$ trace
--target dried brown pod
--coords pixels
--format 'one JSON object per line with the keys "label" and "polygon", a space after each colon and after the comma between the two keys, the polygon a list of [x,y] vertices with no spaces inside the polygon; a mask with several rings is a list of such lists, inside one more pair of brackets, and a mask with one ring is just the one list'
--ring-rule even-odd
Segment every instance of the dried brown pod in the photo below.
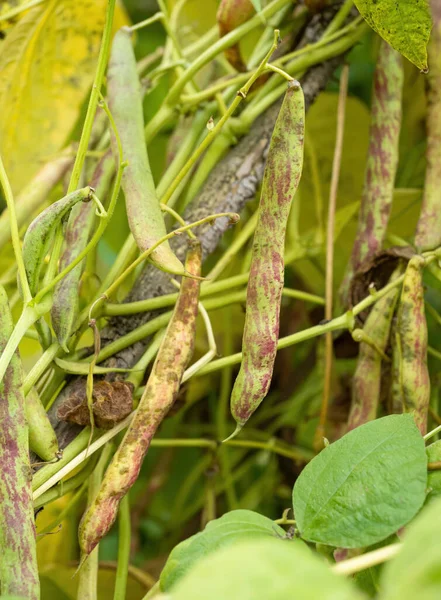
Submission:
{"label": "dried brown pod", "polygon": [[[360,267],[355,273],[351,282],[348,297],[348,304],[350,309],[368,296],[373,289],[380,289],[388,283],[393,272],[398,266],[401,261],[407,263],[415,253],[414,249],[409,246],[396,246],[381,251],[363,261]],[[365,311],[357,316],[363,322],[367,319],[368,311]]]}
{"label": "dried brown pod", "polygon": [[[108,382],[103,380],[95,383],[93,389],[93,411],[95,424],[98,428],[105,429],[109,429],[122,420],[132,411],[133,405],[133,391],[134,387],[132,383],[124,381],[120,381]],[[78,380],[72,387],[72,392],[66,400],[58,409],[57,415],[60,420],[69,422],[84,426],[90,425],[90,417],[87,402],[86,385],[84,380]]]}

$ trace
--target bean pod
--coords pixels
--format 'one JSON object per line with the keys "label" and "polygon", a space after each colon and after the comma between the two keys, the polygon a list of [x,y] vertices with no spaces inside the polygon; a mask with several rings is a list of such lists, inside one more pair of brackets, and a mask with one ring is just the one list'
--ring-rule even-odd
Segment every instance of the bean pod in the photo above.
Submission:
{"label": "bean pod", "polygon": [[425,261],[423,257],[416,255],[409,261],[406,271],[398,309],[395,345],[394,351],[399,357],[392,360],[396,367],[392,384],[400,398],[404,412],[410,412],[414,414],[416,423],[422,434],[426,434],[427,424],[427,416],[430,399],[430,382],[427,361],[428,333],[425,313],[424,296],[422,277]]}
{"label": "bean pod", "polygon": [[[51,321],[58,340],[64,350],[68,351],[67,343],[72,332],[79,311],[79,296],[78,291],[85,260],[83,264],[79,264],[62,279],[55,288],[53,296],[53,303],[51,311]],[[75,206],[71,211],[65,233],[65,243],[59,266],[59,271],[63,270],[83,251],[89,240],[95,220],[95,206],[92,202]],[[114,173],[114,163],[112,154],[108,151],[99,162],[92,178],[91,185],[96,191],[97,198],[103,198],[107,191]]]}
{"label": "bean pod", "polygon": [[35,388],[32,388],[26,396],[25,407],[25,411],[29,429],[29,448],[44,461],[50,461],[55,459],[59,450],[57,438],[45,409]]}
{"label": "bean pod", "polygon": [[31,223],[26,232],[23,243],[23,257],[30,289],[33,296],[38,290],[41,271],[46,256],[50,248],[50,245],[56,228],[76,204],[81,201],[89,201],[91,197],[91,187],[85,187],[69,194],[51,205],[38,215],[36,219]]}
{"label": "bean pod", "polygon": [[[142,99],[135,58],[129,29],[123,28],[116,33],[113,41],[108,70],[108,86],[109,104],[121,141],[124,159],[128,162],[122,180],[122,185],[125,196],[128,219],[131,231],[141,251],[145,251],[167,234],[155,188],[144,137],[144,125]],[[182,264],[172,251],[167,240],[151,253],[150,259],[157,267],[165,271],[177,274],[184,274],[184,269]],[[112,135],[112,145],[116,156],[118,155],[115,137]]]}
{"label": "bean pod", "polygon": [[344,305],[346,304],[349,285],[353,275],[360,267],[364,260],[371,257],[382,248],[392,205],[394,185],[399,156],[399,140],[401,124],[402,106],[403,68],[401,55],[382,40],[375,71],[371,115],[370,137],[366,172],[359,217],[357,233],[350,260],[340,291]]}
{"label": "bean pod", "polygon": [[[177,302],[135,416],[126,433],[106,472],[98,495],[83,517],[80,525],[79,534],[80,547],[84,555],[89,555],[102,538],[109,530],[116,518],[120,501],[136,481],[145,455],[156,431],[176,399],[183,374],[193,354],[199,295],[199,281],[189,278],[183,278]],[[201,249],[198,243],[187,252],[186,270],[193,275],[199,276],[201,268]]]}
{"label": "bean pod", "polygon": [[376,347],[361,341],[357,365],[352,384],[352,400],[348,423],[348,431],[376,418],[380,397],[382,358],[381,353],[385,352],[388,345],[392,321],[400,289],[394,288],[374,305],[365,323],[363,331],[372,341]]}
{"label": "bean pod", "polygon": [[[251,0],[221,0],[216,16],[219,28],[220,37],[224,36],[250,19],[256,13]],[[239,44],[236,44],[225,50],[225,56],[231,65],[239,71],[245,71],[246,67],[242,58]]]}
{"label": "bean pod", "polygon": [[429,63],[429,71],[427,75],[427,100],[428,104],[426,126],[427,124],[427,148],[426,155],[427,163],[423,199],[420,216],[417,224],[415,240],[416,247],[420,250],[434,249],[441,245],[441,229],[439,225],[439,217],[441,210],[441,196],[440,192],[441,182],[441,10],[438,2],[432,2],[433,27],[430,42],[428,47]]}
{"label": "bean pod", "polygon": [[[1,474],[0,485],[0,590],[3,595],[16,595],[31,600],[40,599],[38,571],[36,556],[36,546],[31,484],[32,479],[29,458],[28,429],[25,413],[25,402],[22,389],[22,364],[16,351],[0,384],[0,470]],[[0,353],[4,349],[13,329],[13,321],[9,310],[8,299],[4,289],[0,286]]]}
{"label": "bean pod", "polygon": [[305,112],[303,92],[298,82],[291,82],[288,88],[277,119],[271,141],[263,180],[258,221],[254,237],[249,281],[247,288],[246,313],[242,346],[242,361],[239,373],[234,385],[231,397],[231,408],[232,414],[238,425],[237,431],[243,426],[265,397],[271,382],[278,340],[281,297],[284,283],[284,251],[286,227],[291,205],[300,180],[303,163],[304,129]]}

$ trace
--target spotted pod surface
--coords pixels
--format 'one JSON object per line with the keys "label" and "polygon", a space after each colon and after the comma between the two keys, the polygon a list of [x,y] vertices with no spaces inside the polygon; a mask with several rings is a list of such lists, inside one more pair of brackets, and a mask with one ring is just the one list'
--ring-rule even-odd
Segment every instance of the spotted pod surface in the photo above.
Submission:
{"label": "spotted pod surface", "polygon": [[[224,36],[238,27],[250,19],[256,13],[251,0],[221,0],[216,16],[218,24],[220,37]],[[246,67],[241,55],[239,44],[235,44],[224,51],[225,56],[231,65],[239,71],[245,71]]]}
{"label": "spotted pod surface", "polygon": [[349,286],[353,275],[367,258],[374,256],[382,247],[387,228],[392,205],[394,185],[399,156],[399,141],[402,112],[403,65],[401,55],[386,42],[382,40],[375,70],[372,102],[370,135],[367,164],[356,237],[348,267],[340,291],[343,302],[346,306]]}
{"label": "spotted pod surface", "polygon": [[[128,162],[122,178],[122,187],[125,195],[127,215],[131,231],[141,252],[147,250],[167,234],[166,229],[156,192],[144,137],[144,123],[141,90],[137,72],[136,63],[130,32],[127,28],[122,28],[116,33],[112,45],[107,77],[109,104],[121,141],[124,160]],[[183,274],[183,265],[175,255],[166,241],[153,251],[149,258],[158,268],[176,274]],[[112,147],[117,157],[118,151],[115,139],[112,135]]]}
{"label": "spotted pod surface", "polygon": [[31,293],[34,296],[38,290],[41,270],[46,256],[49,250],[56,228],[78,202],[90,200],[92,190],[88,186],[75,191],[55,202],[39,214],[29,226],[24,237],[22,250],[26,273]]}
{"label": "spotted pod surface", "polygon": [[[182,377],[193,353],[199,297],[199,281],[185,277],[182,281],[178,298],[170,321],[142,397],[135,415],[105,474],[100,490],[95,500],[84,515],[79,528],[79,540],[81,549],[84,555],[89,555],[102,538],[109,530],[116,518],[120,501],[136,481],[144,458],[154,434],[172,406],[178,394]],[[201,266],[201,245],[195,244],[187,251],[186,270],[193,275],[200,276]]]}
{"label": "spotted pod surface", "polygon": [[[72,333],[79,309],[79,289],[81,277],[86,259],[81,262],[58,283],[54,291],[51,313],[51,321],[59,343],[65,351],[68,351],[67,344]],[[64,236],[65,241],[63,251],[60,258],[59,271],[61,271],[74,261],[86,246],[90,238],[95,220],[96,205],[92,203],[74,205],[70,214]],[[101,159],[96,168],[91,181],[91,186],[95,191],[98,198],[102,199],[108,190],[114,171],[114,162],[111,152],[107,152]]]}
{"label": "spotted pod surface", "polygon": [[[399,289],[397,286],[375,303],[365,323],[363,330],[375,345],[377,349],[368,343],[361,341],[360,346],[358,360],[352,383],[352,399],[350,412],[348,420],[348,431],[376,418],[380,397],[382,357],[379,351],[384,353],[387,348],[390,336],[392,322],[399,294]],[[400,275],[398,269],[392,277],[391,282]]]}
{"label": "spotted pod surface", "polygon": [[422,207],[416,230],[415,244],[419,251],[437,248],[441,245],[441,228],[440,224],[441,204],[441,196],[440,192],[441,184],[441,8],[438,2],[432,1],[432,7],[433,27],[430,42],[428,46],[429,70],[427,76],[427,100],[428,104],[426,125],[427,133],[427,143],[426,158],[427,162]]}
{"label": "spotted pod surface", "polygon": [[286,227],[291,205],[300,180],[303,163],[305,109],[303,92],[298,82],[291,82],[288,88],[277,119],[271,141],[262,185],[258,221],[254,236],[249,282],[247,288],[246,313],[242,345],[242,360],[240,370],[232,391],[231,400],[231,412],[239,427],[243,426],[265,397],[271,382],[278,341],[281,297],[284,283],[284,252]]}
{"label": "spotted pod surface", "polygon": [[393,376],[392,385],[394,389],[395,404],[396,408],[400,398],[403,412],[409,412],[414,414],[416,423],[422,434],[426,434],[427,424],[427,416],[430,399],[430,382],[427,361],[428,335],[424,301],[424,292],[422,279],[425,262],[424,258],[417,255],[410,260],[407,267],[399,304],[393,351]]}
{"label": "spotted pod surface", "polygon": [[[18,352],[15,352],[0,385],[0,527],[0,589],[2,595],[13,595],[32,600],[40,599],[35,533],[31,483],[32,479],[29,458],[28,429],[25,413],[25,401],[22,388],[22,367]],[[0,285],[0,353],[4,349],[13,329],[13,323],[9,308],[7,294]]]}

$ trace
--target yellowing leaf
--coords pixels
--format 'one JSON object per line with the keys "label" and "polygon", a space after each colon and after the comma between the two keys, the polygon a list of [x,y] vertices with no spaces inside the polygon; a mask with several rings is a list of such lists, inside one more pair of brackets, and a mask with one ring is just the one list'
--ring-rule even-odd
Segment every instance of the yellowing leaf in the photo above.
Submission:
{"label": "yellowing leaf", "polygon": [[427,71],[427,46],[431,29],[431,19],[428,0],[355,0],[356,6],[369,25],[395,49],[423,71]]}
{"label": "yellowing leaf", "polygon": [[[107,0],[50,0],[28,11],[10,31],[1,46],[0,61],[0,149],[13,188],[16,192],[29,181],[45,159],[61,149],[79,115],[79,111],[93,79],[105,20]],[[119,26],[126,20],[121,7],[116,16]]]}

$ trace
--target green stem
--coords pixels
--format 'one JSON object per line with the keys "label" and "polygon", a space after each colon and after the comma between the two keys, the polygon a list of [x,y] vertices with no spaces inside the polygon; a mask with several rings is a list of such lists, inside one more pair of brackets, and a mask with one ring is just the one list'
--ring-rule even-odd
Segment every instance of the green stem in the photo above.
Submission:
{"label": "green stem", "polygon": [[[79,584],[77,594],[77,600],[97,600],[97,589],[98,577],[99,559],[98,555],[99,549],[97,545],[82,565],[79,574]],[[105,468],[112,452],[112,444],[109,444],[102,452],[98,462],[94,470],[89,478],[88,501],[90,507],[99,491]]]}
{"label": "green stem", "polygon": [[24,390],[24,394],[27,395],[34,385],[39,381],[43,374],[50,365],[61,349],[60,345],[55,341],[43,354],[39,359],[33,366],[26,377],[25,377],[23,386]]}
{"label": "green stem", "polygon": [[345,0],[345,1],[331,22],[326,29],[323,35],[324,38],[328,38],[330,36],[335,32],[343,25],[352,9],[353,8],[354,0]]}
{"label": "green stem", "polygon": [[[177,298],[177,294],[169,294],[167,295],[131,303],[113,304],[109,303],[104,306],[102,313],[107,316],[111,316],[135,314],[149,311],[174,305]],[[214,294],[219,291],[232,288],[248,280],[249,274],[247,273],[242,275],[238,275],[221,281],[206,287],[201,286],[201,298]],[[203,303],[207,310],[214,310],[237,302],[241,302],[246,299],[246,291],[242,291],[224,296]],[[319,305],[324,305],[324,298],[299,290],[284,288],[282,292],[283,296],[290,298],[294,298]],[[215,289],[212,288],[216,285]]]}
{"label": "green stem", "polygon": [[20,239],[16,215],[15,206],[12,189],[0,154],[0,183],[3,189],[5,199],[8,211],[9,211],[9,219],[11,234],[11,239],[19,276],[20,283],[22,291],[24,303],[26,304],[30,302],[32,298],[26,274],[21,248]]}
{"label": "green stem", "polygon": [[116,0],[108,0],[105,24],[99,53],[98,62],[88,106],[74,165],[71,176],[67,193],[70,193],[77,189],[87,152],[90,138],[100,95],[109,53],[113,22]]}
{"label": "green stem", "polygon": [[235,111],[244,98],[245,99],[252,85],[260,76],[266,68],[268,61],[278,46],[279,31],[275,29],[274,37],[274,41],[272,46],[260,65],[250,77],[243,87],[239,90],[235,98],[226,112],[220,119],[212,130],[208,132],[205,138],[191,156],[175,178],[162,199],[162,203],[166,204],[187,174],[193,167],[221,130],[226,122]]}
{"label": "green stem", "polygon": [[26,334],[28,329],[41,317],[41,313],[32,306],[29,305],[25,307],[18,321],[15,326],[11,336],[8,341],[0,357],[0,382],[3,381],[3,378],[13,356],[18,347],[18,346],[22,339]]}
{"label": "green stem", "polygon": [[39,291],[35,297],[36,304],[70,272],[96,247],[113,215],[120,189],[122,177],[124,169],[127,165],[123,161],[122,148],[121,143],[114,120],[106,104],[103,102],[103,107],[107,114],[117,142],[118,152],[119,157],[118,162],[118,168],[112,191],[110,202],[108,208],[106,217],[101,218],[97,229],[89,243],[87,245],[70,264],[47,284],[43,289]]}
{"label": "green stem", "polygon": [[220,39],[209,47],[200,55],[195,59],[191,65],[174,84],[167,96],[162,107],[147,125],[145,130],[146,138],[149,142],[161,130],[164,125],[173,115],[173,107],[178,103],[180,96],[186,85],[195,75],[198,71],[208,63],[215,58],[215,56],[236,43],[244,36],[262,23],[262,18],[267,19],[283,7],[290,0],[273,0],[258,14]]}
{"label": "green stem", "polygon": [[119,508],[119,515],[118,520],[119,524],[118,531],[118,561],[115,581],[114,600],[125,600],[128,574],[128,570],[130,554],[131,536],[130,507],[129,493],[122,498]]}

